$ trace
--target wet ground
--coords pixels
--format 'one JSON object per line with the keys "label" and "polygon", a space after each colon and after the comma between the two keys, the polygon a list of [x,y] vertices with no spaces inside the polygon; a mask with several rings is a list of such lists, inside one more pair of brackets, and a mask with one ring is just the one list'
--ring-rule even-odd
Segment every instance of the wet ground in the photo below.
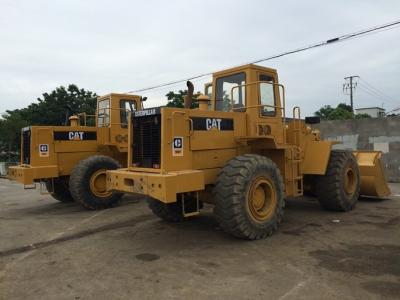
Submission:
{"label": "wet ground", "polygon": [[284,220],[278,232],[268,239],[250,242],[232,238],[220,230],[213,216],[211,207],[206,207],[203,214],[193,220],[178,224],[165,223],[153,216],[144,201],[138,197],[126,196],[119,207],[101,211],[87,211],[73,203],[65,204],[55,201],[48,195],[40,195],[39,190],[23,190],[22,186],[0,179],[0,299],[234,299],[400,299],[400,184],[391,185],[393,196],[386,200],[362,199],[354,211],[347,213],[334,213],[321,210],[317,202],[311,198],[287,201]]}

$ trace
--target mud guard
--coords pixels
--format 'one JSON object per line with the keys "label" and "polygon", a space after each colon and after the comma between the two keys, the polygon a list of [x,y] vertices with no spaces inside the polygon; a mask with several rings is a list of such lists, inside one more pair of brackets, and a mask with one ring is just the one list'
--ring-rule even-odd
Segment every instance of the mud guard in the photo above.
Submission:
{"label": "mud guard", "polygon": [[367,196],[371,196],[380,198],[384,198],[390,195],[390,190],[388,186],[387,182],[385,178],[384,170],[381,159],[382,152],[378,151],[354,151],[353,153],[357,160],[360,172],[360,178],[361,182],[360,187],[360,195]]}

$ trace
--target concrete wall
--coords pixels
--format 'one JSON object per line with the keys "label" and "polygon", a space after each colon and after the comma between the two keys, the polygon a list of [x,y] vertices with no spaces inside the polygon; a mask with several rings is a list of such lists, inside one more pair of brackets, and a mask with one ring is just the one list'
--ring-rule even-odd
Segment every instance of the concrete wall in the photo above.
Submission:
{"label": "concrete wall", "polygon": [[386,172],[386,178],[391,182],[400,182],[400,116],[395,117],[354,120],[322,121],[321,123],[313,126],[321,130],[321,136],[325,139],[342,141],[344,144],[335,145],[335,149],[341,149],[378,150],[383,152],[383,162]]}

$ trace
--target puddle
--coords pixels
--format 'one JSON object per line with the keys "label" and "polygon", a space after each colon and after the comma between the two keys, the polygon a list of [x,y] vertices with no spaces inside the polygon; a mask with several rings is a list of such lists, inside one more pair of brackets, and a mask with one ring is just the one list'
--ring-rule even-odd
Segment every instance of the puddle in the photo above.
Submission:
{"label": "puddle", "polygon": [[137,255],[136,256],[136,257],[138,260],[147,261],[147,262],[156,260],[160,259],[160,256],[155,254],[149,253],[142,253]]}

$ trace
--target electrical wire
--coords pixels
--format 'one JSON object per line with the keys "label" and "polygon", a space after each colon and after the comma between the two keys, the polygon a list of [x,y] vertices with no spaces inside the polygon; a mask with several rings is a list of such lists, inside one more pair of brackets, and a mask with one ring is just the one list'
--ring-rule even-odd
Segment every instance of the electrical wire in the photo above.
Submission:
{"label": "electrical wire", "polygon": [[396,101],[393,98],[387,95],[375,87],[373,86],[362,78],[359,78],[361,82],[359,83],[362,84],[362,85],[367,87],[371,90],[377,93],[378,94],[382,95],[383,97],[389,99],[393,101]]}
{"label": "electrical wire", "polygon": [[[320,47],[326,46],[356,38],[366,35],[383,31],[396,28],[396,25],[400,25],[400,20],[392,22],[369,28],[355,32],[343,35],[320,42],[292,50],[286,51],[279,54],[274,55],[267,57],[255,60],[245,63],[246,64],[254,64],[259,63],[289,55],[309,50]],[[129,93],[135,93],[157,89],[185,82],[185,81],[197,79],[207,76],[213,75],[213,72],[209,72],[189,77],[184,79],[176,80],[169,82],[127,92]]]}
{"label": "electrical wire", "polygon": [[383,101],[393,103],[397,103],[399,102],[391,98],[389,98],[379,93],[378,93],[367,86],[363,84],[359,84],[358,87],[362,89],[364,91],[368,93],[376,98],[380,99],[381,100],[385,100]]}
{"label": "electrical wire", "polygon": [[364,92],[375,98],[381,99],[381,101],[383,97],[380,95],[374,92],[367,88],[363,85],[359,84],[358,87]]}
{"label": "electrical wire", "polygon": [[386,113],[384,114],[387,115],[389,114],[400,110],[400,107],[398,107],[394,109],[389,111]]}

